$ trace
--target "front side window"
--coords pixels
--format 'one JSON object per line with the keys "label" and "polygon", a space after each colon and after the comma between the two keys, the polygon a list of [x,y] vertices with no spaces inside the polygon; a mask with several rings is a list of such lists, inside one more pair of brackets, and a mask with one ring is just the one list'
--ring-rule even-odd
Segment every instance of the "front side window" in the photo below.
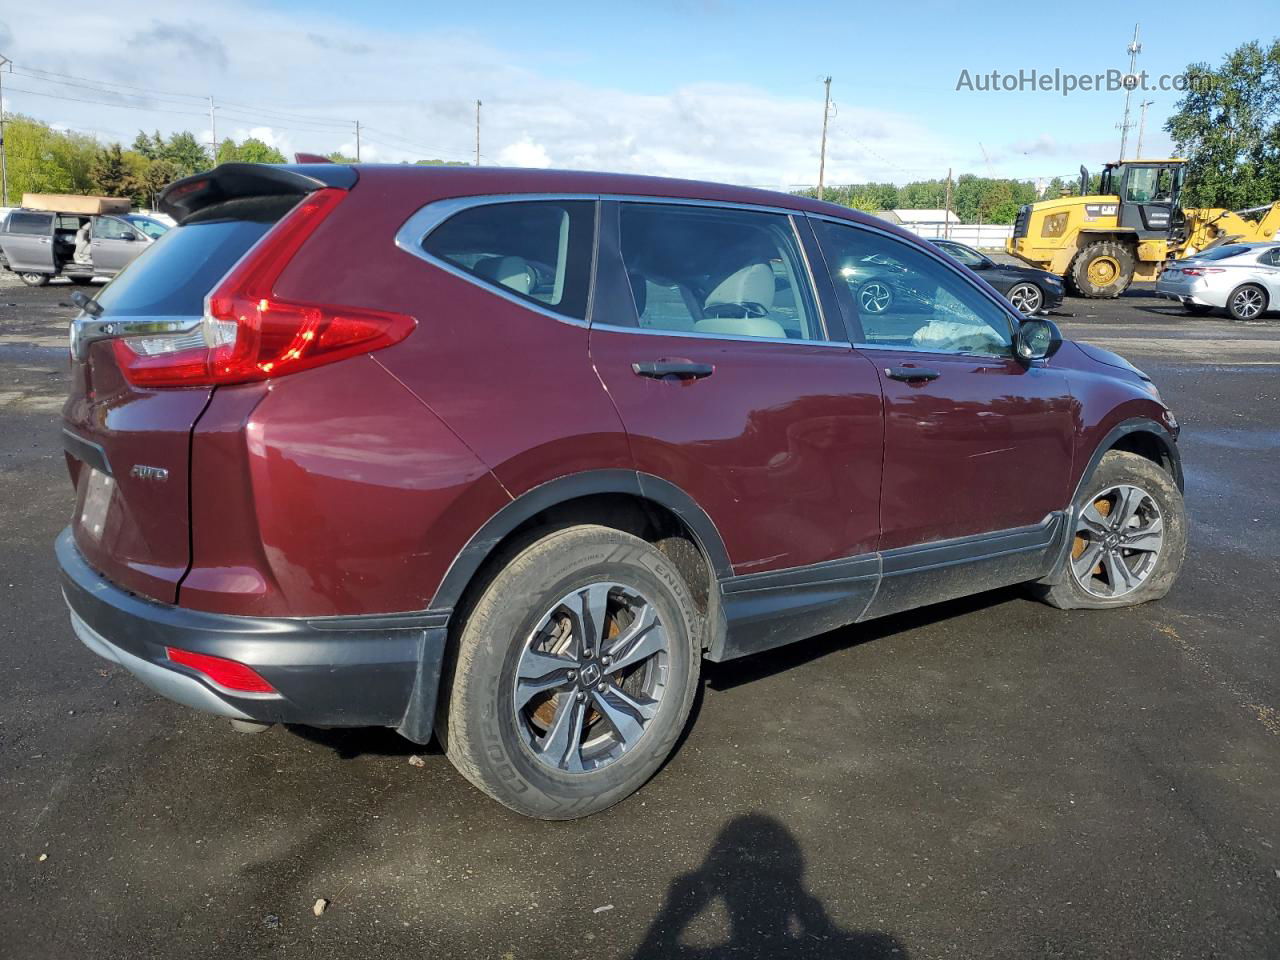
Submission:
{"label": "front side window", "polygon": [[578,319],[585,318],[594,241],[595,203],[587,200],[563,201],[537,201],[529,200],[479,205],[459,212],[431,232],[421,243],[425,252],[456,267],[484,283],[555,312]]}
{"label": "front side window", "polygon": [[790,219],[781,214],[674,204],[626,202],[620,204],[620,239],[622,256],[634,298],[639,327],[647,329],[772,339],[819,340],[824,338]]}
{"label": "front side window", "polygon": [[1012,331],[1008,314],[953,269],[912,245],[866,229],[823,221],[813,221],[835,286],[847,294],[846,306],[852,308],[860,327],[860,343],[867,346],[916,348],[939,352],[1003,356],[1011,355]]}
{"label": "front side window", "polygon": [[135,234],[132,228],[124,222],[114,218],[102,217],[95,221],[92,229],[94,238],[109,240],[133,239]]}

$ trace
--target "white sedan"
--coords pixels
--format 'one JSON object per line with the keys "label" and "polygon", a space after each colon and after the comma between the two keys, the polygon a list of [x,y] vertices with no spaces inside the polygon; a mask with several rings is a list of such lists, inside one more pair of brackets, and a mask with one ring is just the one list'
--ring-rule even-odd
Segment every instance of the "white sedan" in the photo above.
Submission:
{"label": "white sedan", "polygon": [[1280,242],[1226,244],[1171,263],[1160,275],[1156,288],[1157,295],[1180,301],[1190,314],[1205,314],[1216,308],[1224,308],[1235,320],[1257,320],[1268,308],[1280,309]]}

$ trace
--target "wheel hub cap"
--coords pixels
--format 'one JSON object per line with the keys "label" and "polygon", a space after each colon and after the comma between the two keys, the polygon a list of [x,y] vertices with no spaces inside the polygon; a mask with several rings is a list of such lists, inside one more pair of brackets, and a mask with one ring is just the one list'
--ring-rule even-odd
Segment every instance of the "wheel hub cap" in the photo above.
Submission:
{"label": "wheel hub cap", "polygon": [[657,714],[668,684],[670,647],[667,633],[654,605],[638,589],[614,582],[595,582],[571,591],[544,612],[522,645],[513,692],[514,720],[522,741],[538,762],[561,773],[587,773],[612,763],[636,746]]}

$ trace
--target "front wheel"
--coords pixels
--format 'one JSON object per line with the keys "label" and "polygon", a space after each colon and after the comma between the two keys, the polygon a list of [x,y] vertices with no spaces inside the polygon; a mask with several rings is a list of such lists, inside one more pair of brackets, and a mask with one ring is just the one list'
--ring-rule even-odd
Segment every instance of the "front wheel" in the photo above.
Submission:
{"label": "front wheel", "polygon": [[1169,474],[1158,464],[1131,452],[1109,451],[1087,482],[1073,512],[1075,525],[1066,571],[1060,584],[1037,588],[1043,600],[1061,609],[1102,608],[1135,605],[1164,597],[1178,576],[1185,555],[1187,530],[1183,496]]}
{"label": "front wheel", "polygon": [[1115,241],[1105,240],[1088,244],[1075,257],[1068,270],[1067,279],[1076,292],[1088,298],[1114,298],[1120,296],[1129,286],[1132,281],[1135,268],[1135,252],[1126,245]]}
{"label": "front wheel", "polygon": [[490,581],[467,615],[458,638],[449,702],[442,708],[438,732],[450,760],[473,785],[517,812],[540,819],[567,820],[599,812],[641,788],[668,756],[688,717],[699,676],[701,619],[684,580],[665,556],[642,539],[606,527],[583,524],[556,532],[514,553]]}
{"label": "front wheel", "polygon": [[29,286],[36,287],[47,285],[51,278],[48,274],[33,272],[19,272],[18,276],[23,282]]}

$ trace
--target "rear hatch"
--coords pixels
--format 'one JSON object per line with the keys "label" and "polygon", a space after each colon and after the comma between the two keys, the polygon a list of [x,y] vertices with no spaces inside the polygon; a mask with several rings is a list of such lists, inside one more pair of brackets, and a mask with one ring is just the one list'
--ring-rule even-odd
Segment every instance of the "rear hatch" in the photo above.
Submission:
{"label": "rear hatch", "polygon": [[[88,562],[111,581],[140,595],[172,604],[191,560],[190,468],[192,431],[215,390],[214,379],[183,371],[197,367],[173,362],[207,353],[210,323],[205,320],[206,297],[245,255],[306,195],[327,186],[350,188],[356,171],[344,166],[286,168],[231,164],[172,185],[164,196],[164,210],[180,221],[87,303],[71,327],[71,392],[64,408],[64,447],[77,498],[72,524],[76,544]],[[171,373],[167,382],[154,371]]]}

